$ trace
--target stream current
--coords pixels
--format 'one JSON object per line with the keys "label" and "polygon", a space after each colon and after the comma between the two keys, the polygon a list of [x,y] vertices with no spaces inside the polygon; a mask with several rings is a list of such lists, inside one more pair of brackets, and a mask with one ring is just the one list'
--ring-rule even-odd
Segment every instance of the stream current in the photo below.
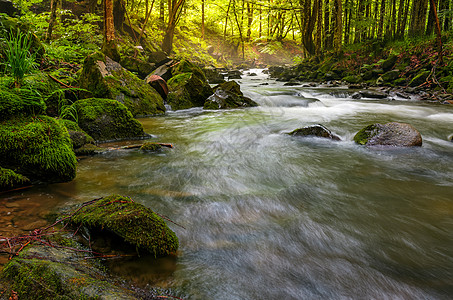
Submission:
{"label": "stream current", "polygon": [[[347,88],[307,87],[289,87],[270,79],[259,70],[250,70],[259,76],[245,76],[240,82],[243,93],[261,105],[255,108],[221,111],[204,111],[199,108],[168,113],[164,116],[140,119],[146,131],[156,136],[155,141],[174,144],[174,149],[167,149],[159,154],[142,153],[137,150],[112,151],[79,161],[77,178],[72,182],[39,187],[13,194],[2,195],[2,224],[13,233],[40,223],[48,210],[86,201],[114,193],[125,195],[168,217],[180,226],[167,222],[180,239],[180,249],[176,258],[155,259],[146,257],[108,262],[111,271],[127,278],[142,286],[151,285],[171,289],[173,295],[187,299],[447,299],[453,295],[453,144],[447,140],[453,132],[453,106],[430,104],[401,99],[391,100],[351,99]],[[410,123],[422,133],[423,146],[419,148],[391,149],[369,148],[357,145],[352,140],[355,133],[366,125],[393,121]],[[297,128],[320,123],[342,138],[340,142],[315,138],[296,138],[283,134]]]}

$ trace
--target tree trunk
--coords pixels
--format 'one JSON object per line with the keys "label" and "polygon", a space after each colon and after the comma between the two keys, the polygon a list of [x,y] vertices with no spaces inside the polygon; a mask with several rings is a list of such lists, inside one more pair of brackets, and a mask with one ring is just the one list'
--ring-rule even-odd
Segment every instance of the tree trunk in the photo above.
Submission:
{"label": "tree trunk", "polygon": [[[377,1],[374,1],[375,6],[374,7],[374,14],[373,18],[376,22],[378,16],[379,2],[379,1],[375,0]],[[372,26],[372,30],[371,35],[372,38],[375,38],[376,30],[376,26]]]}
{"label": "tree trunk", "polygon": [[381,0],[380,13],[379,23],[378,28],[377,38],[380,40],[384,39],[383,38],[383,30],[384,24],[385,8],[385,4],[386,0]]}
{"label": "tree trunk", "polygon": [[51,0],[51,11],[50,16],[49,25],[46,37],[46,40],[49,41],[53,38],[52,37],[53,28],[56,22],[57,16],[57,12],[58,2],[62,0]]}
{"label": "tree trunk", "polygon": [[335,0],[334,5],[335,17],[334,38],[334,44],[335,52],[339,53],[340,51],[341,53],[342,45],[342,35],[343,31],[342,18],[342,1],[340,0]]}
{"label": "tree trunk", "polygon": [[126,9],[124,0],[114,0],[113,11],[113,16],[114,26],[117,31],[122,32],[123,32],[123,25],[125,21],[125,17]]}
{"label": "tree trunk", "polygon": [[113,10],[114,12],[113,5],[113,0],[104,0],[104,38],[106,43],[111,43],[109,42],[114,41],[115,37],[114,17]]}
{"label": "tree trunk", "polygon": [[206,38],[205,37],[205,0],[202,0],[201,4],[202,14],[201,27],[201,31],[202,39]]}
{"label": "tree trunk", "polygon": [[443,53],[441,35],[441,30],[439,21],[437,13],[437,9],[436,5],[435,0],[430,0],[431,8],[431,9],[433,12],[435,22],[436,26],[435,25],[437,36],[438,58],[438,64],[443,64]]}
{"label": "tree trunk", "polygon": [[261,38],[262,34],[262,8],[260,5],[259,12],[259,38]]}
{"label": "tree trunk", "polygon": [[329,12],[330,7],[329,4],[330,0],[325,0],[325,4],[324,23],[324,29],[325,37],[324,41],[325,49],[331,49],[332,47],[332,34],[330,22],[330,10]]}
{"label": "tree trunk", "polygon": [[413,6],[411,20],[410,30],[409,32],[411,36],[418,36],[422,35],[425,31],[426,19],[427,8],[428,4],[428,0],[414,0],[413,2]]}
{"label": "tree trunk", "polygon": [[224,41],[226,40],[227,26],[229,17],[229,13],[232,1],[233,0],[229,0],[228,7],[226,13],[225,21],[224,32]]}
{"label": "tree trunk", "polygon": [[165,0],[161,0],[159,6],[159,16],[158,20],[159,28],[164,28],[165,20]]}
{"label": "tree trunk", "polygon": [[396,35],[396,0],[392,0],[392,14],[391,19],[390,34],[389,34],[392,39],[394,39]]}
{"label": "tree trunk", "polygon": [[[433,1],[430,0],[430,7],[429,11],[428,20],[426,28],[426,35],[429,36],[433,34],[436,23],[436,19],[434,13],[435,12],[437,12],[437,8],[438,2],[437,0]],[[434,6],[434,10],[433,8]]]}
{"label": "tree trunk", "polygon": [[247,2],[247,41],[250,41],[251,39],[251,29],[253,21],[253,13],[254,9],[253,8],[253,4]]}
{"label": "tree trunk", "polygon": [[312,5],[311,0],[300,0],[299,3],[302,9],[302,13],[301,17],[303,29],[302,40],[304,46],[309,55],[316,55],[316,48],[315,44],[313,40],[313,31],[315,27],[317,21],[319,6],[319,0],[314,0]]}
{"label": "tree trunk", "polygon": [[165,31],[165,35],[162,44],[162,50],[168,54],[170,54],[173,48],[174,31],[179,20],[181,15],[185,0],[168,0],[168,20],[167,27]]}
{"label": "tree trunk", "polygon": [[318,55],[321,53],[322,45],[322,4],[323,4],[322,0],[318,0],[318,5],[319,5],[318,9],[317,22],[317,31],[316,35],[315,40],[316,49],[315,54]]}

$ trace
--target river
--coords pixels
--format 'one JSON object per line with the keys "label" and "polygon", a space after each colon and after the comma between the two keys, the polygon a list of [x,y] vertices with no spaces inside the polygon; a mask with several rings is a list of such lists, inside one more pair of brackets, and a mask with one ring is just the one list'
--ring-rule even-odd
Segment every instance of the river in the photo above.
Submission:
{"label": "river", "polygon": [[[346,88],[286,86],[269,78],[259,70],[251,70],[259,76],[245,76],[240,82],[245,95],[260,103],[259,107],[240,110],[212,111],[193,109],[168,113],[164,116],[140,119],[146,131],[156,136],[155,141],[174,144],[174,149],[166,149],[160,154],[141,153],[137,150],[120,150],[80,160],[77,178],[69,183],[50,185],[1,196],[5,205],[2,212],[3,227],[17,233],[39,224],[47,211],[114,193],[125,195],[168,217],[180,226],[168,223],[180,239],[180,249],[176,258],[153,259],[144,257],[108,263],[112,272],[130,279],[140,286],[153,285],[171,289],[173,295],[186,299],[446,299],[453,295],[453,145],[447,138],[453,133],[453,106],[429,104],[411,100],[369,99],[352,100]],[[421,132],[424,144],[421,148],[389,149],[369,148],[357,145],[352,140],[355,133],[366,125],[377,122],[384,123],[392,121],[410,123]],[[321,123],[343,139],[339,142],[314,138],[296,138],[284,134],[297,128]]]}

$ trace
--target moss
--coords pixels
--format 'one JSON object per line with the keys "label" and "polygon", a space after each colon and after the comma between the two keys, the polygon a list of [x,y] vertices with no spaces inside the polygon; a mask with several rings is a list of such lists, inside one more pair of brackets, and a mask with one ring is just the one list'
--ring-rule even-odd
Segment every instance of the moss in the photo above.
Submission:
{"label": "moss", "polygon": [[124,104],[130,110],[133,115],[150,115],[161,114],[165,112],[165,108],[162,97],[150,86],[133,74],[125,69],[119,64],[113,61],[101,53],[97,52],[85,59],[83,69],[80,78],[80,86],[90,91],[94,97],[101,98],[107,98],[116,100]]}
{"label": "moss", "polygon": [[0,167],[0,191],[8,190],[28,184],[30,181],[28,178],[20,174],[15,173],[13,170],[7,169]]}
{"label": "moss", "polygon": [[129,198],[116,195],[111,195],[84,206],[75,212],[70,221],[75,224],[83,224],[88,227],[104,229],[114,233],[121,237],[127,242],[132,244],[139,248],[145,249],[156,256],[161,256],[173,253],[177,250],[179,245],[177,237],[174,233],[159,216],[149,209]]}
{"label": "moss", "polygon": [[24,89],[14,89],[12,90],[0,90],[0,119],[7,119],[17,115],[34,115],[43,113],[45,110],[45,104],[39,96],[33,95],[31,91]]}
{"label": "moss", "polygon": [[200,68],[191,62],[187,60],[182,60],[173,68],[172,72],[173,76],[174,76],[185,73],[191,73],[193,74],[201,80],[203,81],[207,81],[204,73],[201,68]]}
{"label": "moss", "polygon": [[[107,277],[103,271],[98,268],[96,261],[84,259],[86,252],[78,252],[66,249],[50,247],[43,245],[31,244],[22,251],[4,267],[1,277],[2,283],[6,288],[6,290],[12,290],[16,292],[19,299],[136,299],[133,293],[118,286],[107,280]],[[51,244],[65,246],[77,249],[81,249],[80,245],[69,239],[64,237],[52,237]]]}
{"label": "moss", "polygon": [[348,83],[354,84],[355,83],[359,83],[361,80],[360,76],[352,75],[348,75],[350,76],[347,76],[341,79],[344,81]]}
{"label": "moss", "polygon": [[140,148],[140,150],[145,151],[158,151],[162,149],[162,146],[159,144],[158,143],[146,142]]}
{"label": "moss", "polygon": [[425,71],[422,71],[418,74],[410,81],[409,86],[412,87],[416,87],[424,83],[429,75],[430,73],[430,71],[429,71],[423,70]]}
{"label": "moss", "polygon": [[193,107],[198,107],[203,106],[206,99],[213,93],[212,89],[206,81],[204,81],[192,73],[183,73],[175,76],[171,78],[168,82],[169,89],[169,93],[167,99],[168,104],[175,110],[181,109],[185,109]]}
{"label": "moss", "polygon": [[117,101],[110,99],[103,99],[91,98],[77,101],[73,104],[78,112],[79,124],[81,128],[96,140],[101,141],[119,139],[138,137],[144,136],[144,132],[141,123],[134,119],[127,107]]}
{"label": "moss", "polygon": [[88,134],[82,129],[80,127],[77,123],[69,120],[63,119],[58,119],[67,129],[69,134],[72,141],[73,147],[75,149],[79,148],[86,144],[94,144],[95,140]]}
{"label": "moss", "polygon": [[15,118],[0,123],[0,164],[5,167],[17,169],[20,173],[25,175],[31,179],[37,179],[42,181],[59,182],[72,180],[75,176],[77,163],[76,158],[72,150],[72,146],[67,129],[56,120],[47,116],[39,116],[37,117]]}
{"label": "moss", "polygon": [[373,124],[367,126],[362,129],[355,135],[353,139],[354,141],[355,142],[362,145],[366,145],[369,140],[370,139],[377,134],[378,129],[380,124]]}

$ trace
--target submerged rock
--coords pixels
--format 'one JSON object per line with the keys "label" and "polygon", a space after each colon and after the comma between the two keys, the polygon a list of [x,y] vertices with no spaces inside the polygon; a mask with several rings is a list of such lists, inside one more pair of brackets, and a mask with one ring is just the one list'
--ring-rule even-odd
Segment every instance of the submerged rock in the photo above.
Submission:
{"label": "submerged rock", "polygon": [[141,123],[134,119],[129,110],[122,104],[115,100],[107,99],[90,98],[76,101],[73,105],[77,109],[79,125],[82,129],[97,141],[103,141],[121,139],[142,137],[145,136]]}
{"label": "submerged rock", "polygon": [[390,146],[401,147],[422,146],[422,138],[420,132],[411,125],[405,123],[391,122],[383,125],[378,123],[367,126],[358,132],[354,137],[354,141],[359,144],[369,146]]}
{"label": "submerged rock", "polygon": [[322,125],[318,124],[319,125],[313,125],[297,129],[287,134],[294,136],[313,136],[322,138],[326,138],[338,141],[342,140],[341,139],[340,137],[334,134],[328,129]]}
{"label": "submerged rock", "polygon": [[258,104],[249,98],[243,96],[238,83],[234,81],[230,81],[219,85],[215,89],[215,93],[206,100],[203,107],[205,109],[227,109],[236,108],[251,107],[258,106]]}
{"label": "submerged rock", "polygon": [[73,151],[72,144],[67,129],[58,121],[50,117],[41,115],[42,116],[14,118],[0,122],[0,165],[6,168],[14,169],[16,172],[26,176],[32,180],[37,180],[47,182],[62,182],[72,180],[76,174],[77,161]]}
{"label": "submerged rock", "polygon": [[133,115],[148,115],[163,114],[165,110],[163,99],[153,88],[133,74],[125,69],[118,63],[98,52],[91,55],[85,59],[82,72],[80,76],[80,87],[91,91],[92,95],[97,98],[105,98],[114,99],[123,104],[130,110]]}
{"label": "submerged rock", "polygon": [[178,239],[175,234],[158,215],[151,210],[129,198],[116,195],[112,195],[107,197],[91,201],[74,211],[69,221],[76,225],[81,224],[89,228],[107,231],[115,234],[124,239],[124,241],[133,245],[140,249],[144,249],[155,256],[164,256],[174,254],[178,248],[179,244]]}
{"label": "submerged rock", "polygon": [[388,97],[388,95],[386,93],[379,91],[371,89],[367,89],[369,90],[362,90],[358,93],[360,93],[362,97],[376,99],[383,99]]}
{"label": "submerged rock", "polygon": [[162,149],[162,145],[157,143],[147,142],[140,147],[140,150],[144,151],[148,151],[153,152],[160,151]]}

